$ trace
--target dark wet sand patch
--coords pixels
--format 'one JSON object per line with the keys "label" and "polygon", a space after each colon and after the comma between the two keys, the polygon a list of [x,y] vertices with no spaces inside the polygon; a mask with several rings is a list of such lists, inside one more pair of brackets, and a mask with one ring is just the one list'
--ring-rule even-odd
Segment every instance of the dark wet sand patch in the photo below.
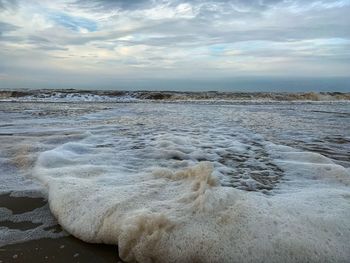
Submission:
{"label": "dark wet sand patch", "polygon": [[22,197],[14,197],[9,194],[4,194],[6,195],[0,195],[0,207],[4,207],[10,210],[15,214],[19,214],[34,210],[34,209],[39,208],[43,206],[47,203],[45,199],[41,197],[36,198]]}
{"label": "dark wet sand patch", "polygon": [[33,223],[29,221],[19,222],[15,222],[7,220],[3,221],[0,221],[0,227],[6,227],[10,229],[28,230],[31,229],[36,228],[36,227],[41,225],[41,223]]}
{"label": "dark wet sand patch", "polygon": [[46,239],[34,240],[23,243],[16,244],[0,247],[0,263],[15,262],[24,262],[22,263],[34,262],[38,263],[43,262],[85,262],[90,263],[101,262],[121,262],[118,256],[117,246],[98,244],[90,244],[79,240],[71,236],[53,239]]}
{"label": "dark wet sand patch", "polygon": [[[17,262],[21,262],[25,263],[32,262],[38,263],[43,262],[79,262],[83,263],[108,262],[122,262],[118,256],[118,250],[117,246],[100,244],[92,244],[84,242],[72,236],[67,236],[53,239],[49,238],[35,240],[14,244],[12,244],[0,247],[0,263]],[[0,195],[0,207],[5,207],[17,214],[24,213],[46,205],[47,201],[43,198],[18,197],[14,197],[9,194]],[[15,229],[27,230],[37,227],[37,225],[27,221],[17,223],[8,220],[0,222],[0,227],[17,228]],[[62,228],[58,225],[56,225],[51,228],[55,228],[55,232],[61,232]]]}

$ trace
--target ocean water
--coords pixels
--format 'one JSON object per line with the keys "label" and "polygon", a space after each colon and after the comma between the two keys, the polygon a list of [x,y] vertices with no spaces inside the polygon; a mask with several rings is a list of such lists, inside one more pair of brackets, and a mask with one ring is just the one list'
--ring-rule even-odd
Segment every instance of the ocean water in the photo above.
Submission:
{"label": "ocean water", "polygon": [[[153,262],[345,262],[350,260],[350,103],[345,101],[325,102],[291,102],[171,103],[153,102],[143,103],[77,102],[0,102],[0,193],[18,196],[33,196],[43,193],[48,197],[50,210],[61,225],[70,233],[86,242],[117,244],[120,256],[126,261]],[[16,222],[30,221],[41,225],[29,231],[0,227],[0,246],[42,237],[57,237],[64,234],[48,230],[55,221],[45,208],[17,216],[5,208],[0,208],[0,221],[8,220]]]}

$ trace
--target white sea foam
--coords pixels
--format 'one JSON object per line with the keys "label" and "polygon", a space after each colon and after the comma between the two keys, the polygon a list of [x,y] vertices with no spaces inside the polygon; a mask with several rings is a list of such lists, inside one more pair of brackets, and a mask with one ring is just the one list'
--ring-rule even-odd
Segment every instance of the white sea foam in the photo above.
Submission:
{"label": "white sea foam", "polygon": [[[35,174],[49,189],[49,199],[51,210],[65,228],[74,235],[88,242],[118,244],[120,256],[126,261],[153,262],[304,262],[334,261],[343,262],[350,258],[350,222],[350,193],[346,183],[349,177],[349,170],[340,167],[321,155],[294,151],[290,148],[267,144],[270,154],[276,158],[276,163],[281,164],[286,180],[297,180],[299,184],[286,183],[277,195],[267,196],[258,192],[253,193],[222,186],[212,162],[200,162],[196,165],[181,170],[155,169],[151,172],[127,173],[119,170],[105,159],[108,151],[91,152],[92,145],[86,143],[74,144],[70,143],[41,154],[37,163]],[[180,147],[187,140],[179,140],[176,147]],[[318,180],[316,188],[309,179]],[[247,184],[255,184],[250,178]],[[113,158],[113,153],[109,152],[109,158]],[[163,139],[159,144],[165,146]]]}

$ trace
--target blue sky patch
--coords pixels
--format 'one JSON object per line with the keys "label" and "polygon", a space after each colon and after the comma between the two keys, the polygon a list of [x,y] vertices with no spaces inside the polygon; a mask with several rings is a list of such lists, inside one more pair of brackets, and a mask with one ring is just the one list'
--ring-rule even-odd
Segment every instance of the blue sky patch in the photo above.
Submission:
{"label": "blue sky patch", "polygon": [[97,30],[97,24],[95,21],[81,17],[72,16],[64,13],[58,12],[54,12],[49,15],[49,18],[59,25],[67,28],[74,31],[78,31],[82,28],[87,30],[91,32],[93,32]]}

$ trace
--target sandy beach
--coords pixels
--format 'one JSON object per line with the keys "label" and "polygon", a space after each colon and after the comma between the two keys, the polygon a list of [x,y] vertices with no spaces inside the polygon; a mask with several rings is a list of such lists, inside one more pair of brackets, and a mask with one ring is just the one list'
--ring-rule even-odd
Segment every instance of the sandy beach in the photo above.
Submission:
{"label": "sandy beach", "polygon": [[[104,263],[115,262],[122,262],[118,257],[117,246],[98,244],[90,244],[82,241],[67,234],[67,236],[53,239],[47,238],[35,240],[31,240],[26,242],[8,245],[4,246],[0,248],[0,263],[21,262],[25,263],[30,262],[35,262],[39,263],[44,262],[85,262],[89,263],[100,262]],[[0,196],[0,207],[5,207],[11,210],[14,214],[18,214],[27,212],[43,206],[47,203],[44,198],[12,197],[8,194]],[[14,223],[10,221],[0,221],[0,227],[14,228],[24,230],[28,230],[37,227],[37,225],[31,222]],[[64,231],[59,225],[54,226],[56,232]]]}

